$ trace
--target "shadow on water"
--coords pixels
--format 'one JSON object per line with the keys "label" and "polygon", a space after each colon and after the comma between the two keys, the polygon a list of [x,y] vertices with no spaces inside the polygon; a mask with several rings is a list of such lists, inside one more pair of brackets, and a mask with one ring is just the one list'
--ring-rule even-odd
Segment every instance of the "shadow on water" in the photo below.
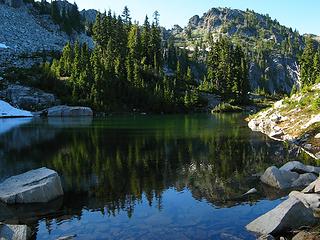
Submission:
{"label": "shadow on water", "polygon": [[[119,116],[114,116],[103,119],[55,119],[43,120],[39,119],[21,123],[0,133],[0,181],[8,177],[36,168],[44,166],[54,169],[61,175],[65,192],[64,197],[46,205],[19,206],[11,207],[0,205],[0,220],[12,223],[25,223],[32,227],[35,233],[34,238],[40,239],[76,233],[82,239],[99,239],[100,234],[89,233],[93,231],[118,239],[134,238],[155,239],[151,236],[159,236],[157,232],[161,230],[163,239],[205,239],[209,237],[217,239],[229,239],[233,236],[245,239],[254,237],[245,231],[244,226],[253,218],[276,205],[281,194],[261,186],[253,174],[259,173],[272,164],[278,165],[290,159],[288,151],[281,143],[273,142],[260,134],[251,132],[247,127],[242,115],[223,115]],[[255,186],[259,191],[257,195],[246,197],[241,195]],[[231,216],[238,216],[240,220],[235,225]],[[0,124],[10,124],[10,119]]]}

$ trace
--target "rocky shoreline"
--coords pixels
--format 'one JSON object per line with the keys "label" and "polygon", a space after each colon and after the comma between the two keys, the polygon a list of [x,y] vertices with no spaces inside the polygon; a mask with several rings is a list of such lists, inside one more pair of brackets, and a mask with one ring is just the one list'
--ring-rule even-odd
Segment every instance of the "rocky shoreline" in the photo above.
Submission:
{"label": "rocky shoreline", "polygon": [[[260,238],[265,240],[266,236],[273,237],[278,237],[284,234],[290,234],[292,231],[301,229],[303,227],[308,226],[312,227],[316,225],[319,219],[320,201],[320,180],[319,178],[320,168],[302,164],[301,162],[295,161],[287,163],[280,168],[279,169],[274,166],[268,168],[260,179],[262,183],[281,190],[288,189],[292,190],[287,199],[275,208],[250,223],[246,226],[247,230],[263,236]],[[301,192],[299,191],[301,188],[305,188]]]}
{"label": "rocky shoreline", "polygon": [[[300,162],[294,161],[286,164],[279,169],[275,166],[269,167],[261,177],[261,182],[278,189],[288,189],[293,190],[285,201],[275,208],[247,225],[247,229],[261,236],[260,239],[274,239],[284,234],[291,234],[292,239],[298,240],[303,239],[320,239],[319,234],[300,230],[305,227],[310,230],[319,223],[320,201],[320,188],[319,167],[307,166]],[[296,94],[289,98],[276,102],[272,107],[262,111],[255,115],[247,119],[249,128],[253,131],[260,132],[274,140],[288,143],[299,151],[303,151],[316,160],[320,160],[320,128],[319,130],[320,116],[318,106],[315,106],[316,99],[319,95],[320,89],[320,84],[317,84],[309,90],[305,92]],[[304,186],[308,186],[300,192],[296,190]],[[299,234],[292,234],[294,232]]]}
{"label": "rocky shoreline", "polygon": [[289,98],[277,102],[270,108],[260,112],[254,116],[247,119],[249,128],[253,131],[260,132],[277,141],[287,142],[295,146],[300,150],[303,151],[316,160],[320,160],[320,130],[319,126],[320,120],[320,112],[317,107],[314,107],[312,101],[319,96],[320,90],[320,84],[313,86],[310,92],[297,94]]}

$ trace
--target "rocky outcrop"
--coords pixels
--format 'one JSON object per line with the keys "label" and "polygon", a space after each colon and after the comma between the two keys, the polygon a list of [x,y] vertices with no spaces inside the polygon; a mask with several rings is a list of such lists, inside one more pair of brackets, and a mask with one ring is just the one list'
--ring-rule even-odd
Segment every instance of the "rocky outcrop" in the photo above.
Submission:
{"label": "rocky outcrop", "polygon": [[247,230],[260,234],[268,234],[275,235],[294,229],[299,229],[301,226],[312,225],[316,223],[316,218],[314,217],[312,209],[308,208],[298,199],[294,197],[290,197],[290,198],[282,203],[274,209],[265,214],[252,222],[246,226]]}
{"label": "rocky outcrop", "polygon": [[263,183],[275,188],[282,189],[288,189],[299,188],[307,186],[311,183],[316,180],[319,175],[319,168],[311,166],[307,166],[299,162],[295,161],[294,162],[290,162],[286,164],[279,169],[274,166],[268,168],[260,178]]}
{"label": "rocky outcrop", "polygon": [[5,99],[13,105],[27,110],[34,111],[41,110],[60,104],[60,100],[53,94],[47,93],[41,90],[34,88],[20,85],[16,84],[7,84],[0,92],[0,99]]}
{"label": "rocky outcrop", "polygon": [[271,138],[280,141],[286,141],[296,146],[304,151],[312,157],[316,159],[320,159],[320,142],[318,137],[319,131],[320,116],[318,107],[316,106],[320,93],[320,87],[317,83],[307,92],[301,92],[283,100],[278,101],[271,107],[260,112],[251,118],[249,120],[248,126],[254,131],[262,132]]}
{"label": "rocky outcrop", "polygon": [[[274,236],[293,230],[299,229],[303,226],[307,226],[311,227],[318,222],[320,215],[319,216],[320,208],[320,193],[316,186],[320,186],[320,179],[318,179],[313,182],[306,188],[302,192],[294,191],[289,194],[289,198],[272,210],[258,218],[246,226],[248,230],[260,234],[271,234]],[[296,239],[299,239],[297,235]]]}
{"label": "rocky outcrop", "polygon": [[41,168],[39,169],[33,170],[23,174],[11,177],[6,180],[0,184],[0,201],[1,201],[7,204],[15,204],[38,203],[45,203],[55,199],[63,195],[63,190],[61,184],[60,178],[56,172],[52,170],[45,168]]}
{"label": "rocky outcrop", "polygon": [[77,107],[65,106],[56,106],[45,110],[42,114],[42,115],[46,115],[48,117],[74,117],[89,116],[93,116],[93,112],[91,108],[87,107],[81,107],[75,106]]}
{"label": "rocky outcrop", "polygon": [[93,23],[95,22],[98,12],[98,11],[94,9],[90,9],[86,10],[85,9],[81,11],[80,14],[84,20],[88,23],[94,24]]}
{"label": "rocky outcrop", "polygon": [[1,223],[0,224],[0,239],[11,240],[28,240],[30,237],[31,232],[29,228],[25,225],[9,225]]}
{"label": "rocky outcrop", "polygon": [[[299,78],[296,53],[299,49],[296,48],[291,54],[283,54],[283,50],[281,46],[287,41],[295,42],[299,46],[303,48],[304,44],[303,37],[291,29],[280,25],[277,21],[273,21],[269,16],[264,15],[250,11],[243,11],[235,9],[225,8],[212,8],[201,16],[197,15],[190,18],[188,24],[181,32],[174,28],[169,31],[176,40],[179,46],[184,45],[192,52],[195,48],[195,42],[199,45],[205,44],[204,50],[209,51],[210,47],[206,39],[209,34],[214,40],[222,36],[235,40],[248,44],[250,51],[249,77],[251,90],[262,89],[272,94],[275,92],[284,93],[290,93],[293,85],[297,83]],[[254,59],[259,53],[255,51],[257,44],[262,41],[267,42],[274,45],[273,50],[268,49],[264,55],[263,60]]]}

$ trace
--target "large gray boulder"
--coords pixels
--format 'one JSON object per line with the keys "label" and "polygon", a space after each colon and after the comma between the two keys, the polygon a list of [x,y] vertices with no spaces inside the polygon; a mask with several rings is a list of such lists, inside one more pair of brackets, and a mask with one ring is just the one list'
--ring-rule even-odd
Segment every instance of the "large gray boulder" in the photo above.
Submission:
{"label": "large gray boulder", "polygon": [[93,116],[93,112],[91,108],[87,107],[79,107],[61,106],[54,106],[56,107],[49,108],[47,111],[47,116],[50,117],[74,117],[89,116]]}
{"label": "large gray boulder", "polygon": [[11,177],[6,180],[0,184],[0,200],[7,204],[15,204],[38,203],[45,203],[55,199],[63,195],[63,191],[60,178],[56,172],[52,170],[45,168],[41,168],[39,169],[33,170],[23,174]]}
{"label": "large gray boulder", "polygon": [[258,218],[246,226],[248,230],[255,233],[269,235],[267,234],[275,235],[294,229],[298,229],[303,226],[315,224],[317,221],[313,214],[312,209],[308,208],[298,199],[294,197],[290,197],[289,199],[285,201],[275,208],[267,213]]}
{"label": "large gray boulder", "polygon": [[299,174],[298,173],[283,171],[279,170],[277,167],[273,166],[271,167],[269,167],[261,177],[262,178],[260,178],[262,182],[268,185],[279,189],[283,189],[290,188],[293,182],[297,180],[299,178]]}
{"label": "large gray boulder", "polygon": [[319,175],[320,171],[320,167],[316,167],[308,165],[304,165],[303,163],[296,161],[292,161],[287,163],[280,168],[280,170],[288,171],[300,173],[313,173]]}
{"label": "large gray boulder", "polygon": [[299,188],[307,186],[318,178],[312,173],[299,174],[299,173],[283,170],[276,168],[278,167],[272,166],[267,169],[264,174],[260,178],[262,182],[270,186],[275,188],[282,189]]}
{"label": "large gray boulder", "polygon": [[8,225],[0,223],[0,239],[7,240],[25,240],[29,239],[31,231],[30,230],[26,225]]}

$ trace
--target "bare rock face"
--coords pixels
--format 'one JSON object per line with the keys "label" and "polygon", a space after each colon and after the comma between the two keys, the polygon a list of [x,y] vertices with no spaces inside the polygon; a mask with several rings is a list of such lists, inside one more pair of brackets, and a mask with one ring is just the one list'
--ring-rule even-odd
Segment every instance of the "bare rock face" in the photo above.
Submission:
{"label": "bare rock face", "polygon": [[0,223],[0,239],[11,240],[25,240],[29,239],[30,235],[30,229],[25,225],[8,225]]}
{"label": "bare rock face", "polygon": [[312,209],[308,208],[298,199],[294,197],[290,197],[289,199],[284,202],[274,209],[263,215],[246,226],[249,231],[254,232],[260,234],[267,234],[276,235],[293,229],[297,229],[301,227],[301,226],[312,225],[316,223],[316,218],[314,217]]}
{"label": "bare rock face", "polygon": [[56,172],[52,170],[45,168],[41,168],[39,169],[33,170],[23,174],[11,177],[6,180],[0,184],[0,200],[7,204],[16,204],[39,203],[45,203],[55,199],[63,195],[63,190],[61,184],[60,178]]}
{"label": "bare rock face", "polygon": [[85,107],[79,107],[61,106],[54,106],[56,107],[49,108],[47,111],[47,116],[50,117],[74,117],[89,116],[93,116],[93,112],[91,108]]}
{"label": "bare rock face", "polygon": [[43,91],[38,89],[20,85],[16,84],[9,84],[2,90],[0,90],[0,98],[6,99],[12,104],[21,108],[32,111],[38,110],[42,110],[46,108],[51,107],[60,103],[60,100],[54,95],[50,93],[47,93]]}

